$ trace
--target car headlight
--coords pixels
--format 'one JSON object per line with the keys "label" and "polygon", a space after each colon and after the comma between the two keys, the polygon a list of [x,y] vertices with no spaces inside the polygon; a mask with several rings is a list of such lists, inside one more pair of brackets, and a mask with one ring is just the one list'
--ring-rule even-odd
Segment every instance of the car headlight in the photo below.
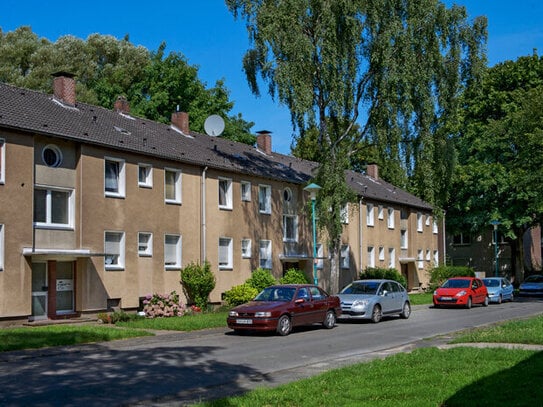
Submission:
{"label": "car headlight", "polygon": [[256,312],[255,315],[255,317],[260,318],[271,317],[271,312]]}
{"label": "car headlight", "polygon": [[435,296],[437,295],[437,291],[436,289],[433,293],[434,297]]}
{"label": "car headlight", "polygon": [[454,296],[458,297],[461,297],[467,294],[468,293],[464,290],[463,290],[459,292]]}
{"label": "car headlight", "polygon": [[238,312],[236,311],[230,311],[229,314],[230,317],[236,317],[238,316]]}
{"label": "car headlight", "polygon": [[367,307],[368,303],[368,300],[356,300],[352,303],[351,308],[354,311],[359,311],[363,310]]}

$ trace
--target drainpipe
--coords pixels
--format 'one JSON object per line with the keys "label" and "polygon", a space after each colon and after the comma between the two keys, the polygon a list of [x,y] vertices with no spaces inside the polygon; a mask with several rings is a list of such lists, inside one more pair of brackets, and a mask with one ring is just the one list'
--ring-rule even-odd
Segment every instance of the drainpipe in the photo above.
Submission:
{"label": "drainpipe", "polygon": [[[359,245],[359,274],[361,273],[362,269],[362,257],[363,253],[362,236],[362,196],[359,200],[358,222],[358,231],[359,237],[358,235]],[[358,274],[357,279],[360,277]]]}
{"label": "drainpipe", "polygon": [[201,181],[201,256],[200,263],[203,264],[206,259],[206,173],[208,168],[209,167],[205,166],[202,172]]}

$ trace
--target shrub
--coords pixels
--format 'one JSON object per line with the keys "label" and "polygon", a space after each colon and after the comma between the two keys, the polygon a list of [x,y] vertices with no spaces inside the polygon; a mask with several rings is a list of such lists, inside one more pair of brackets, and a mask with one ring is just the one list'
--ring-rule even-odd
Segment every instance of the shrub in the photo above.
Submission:
{"label": "shrub", "polygon": [[162,317],[182,316],[185,310],[179,299],[179,295],[173,290],[169,295],[165,294],[156,294],[148,295],[143,301],[144,306],[143,309],[145,316],[149,318]]}
{"label": "shrub", "polygon": [[287,270],[287,271],[283,277],[279,280],[279,283],[284,284],[302,284],[309,283],[311,282],[304,272],[300,271],[302,270],[292,268],[292,269]]}
{"label": "shrub", "polygon": [[188,266],[181,270],[181,283],[189,302],[202,309],[206,309],[209,295],[215,287],[216,282],[215,277],[211,270],[209,262],[205,261],[203,265],[196,263],[190,263]]}
{"label": "shrub", "polygon": [[103,323],[114,324],[117,322],[126,322],[136,318],[138,316],[134,314],[129,314],[121,310],[122,311],[116,311],[112,313],[99,313],[97,316],[98,320],[102,322]]}
{"label": "shrub", "polygon": [[253,271],[250,278],[246,280],[246,284],[247,284],[254,288],[259,292],[265,288],[272,285],[278,283],[269,270],[258,268]]}
{"label": "shrub", "polygon": [[427,291],[433,291],[443,283],[446,279],[453,277],[460,277],[467,276],[474,277],[475,275],[473,268],[465,266],[441,266],[433,268],[430,272],[430,283]]}
{"label": "shrub", "polygon": [[226,302],[229,306],[236,306],[252,300],[259,292],[257,289],[246,283],[233,287],[224,293],[224,298]]}
{"label": "shrub", "polygon": [[394,268],[379,268],[367,267],[360,275],[360,279],[386,279],[393,280],[398,282],[407,288],[407,282],[406,278],[402,275]]}

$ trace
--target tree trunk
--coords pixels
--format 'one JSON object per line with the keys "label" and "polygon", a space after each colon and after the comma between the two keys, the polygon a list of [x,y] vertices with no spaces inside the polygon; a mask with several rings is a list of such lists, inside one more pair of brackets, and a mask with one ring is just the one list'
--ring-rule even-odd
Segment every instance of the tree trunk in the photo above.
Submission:
{"label": "tree trunk", "polygon": [[337,294],[339,290],[339,274],[340,252],[340,246],[336,244],[336,247],[332,250],[331,254],[330,269],[330,275],[328,285],[326,289],[330,294]]}

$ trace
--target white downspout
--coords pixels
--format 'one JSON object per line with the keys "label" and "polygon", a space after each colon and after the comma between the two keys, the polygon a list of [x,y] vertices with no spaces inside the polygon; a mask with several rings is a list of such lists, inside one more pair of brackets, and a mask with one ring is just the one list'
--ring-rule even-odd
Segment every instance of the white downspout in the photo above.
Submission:
{"label": "white downspout", "polygon": [[206,172],[209,167],[205,166],[202,172],[201,181],[201,255],[200,264],[204,263],[206,259]]}
{"label": "white downspout", "polygon": [[356,279],[360,278],[360,274],[363,270],[362,265],[363,248],[362,241],[362,196],[359,201],[358,222],[358,229],[359,237],[358,235],[359,243],[359,272]]}

